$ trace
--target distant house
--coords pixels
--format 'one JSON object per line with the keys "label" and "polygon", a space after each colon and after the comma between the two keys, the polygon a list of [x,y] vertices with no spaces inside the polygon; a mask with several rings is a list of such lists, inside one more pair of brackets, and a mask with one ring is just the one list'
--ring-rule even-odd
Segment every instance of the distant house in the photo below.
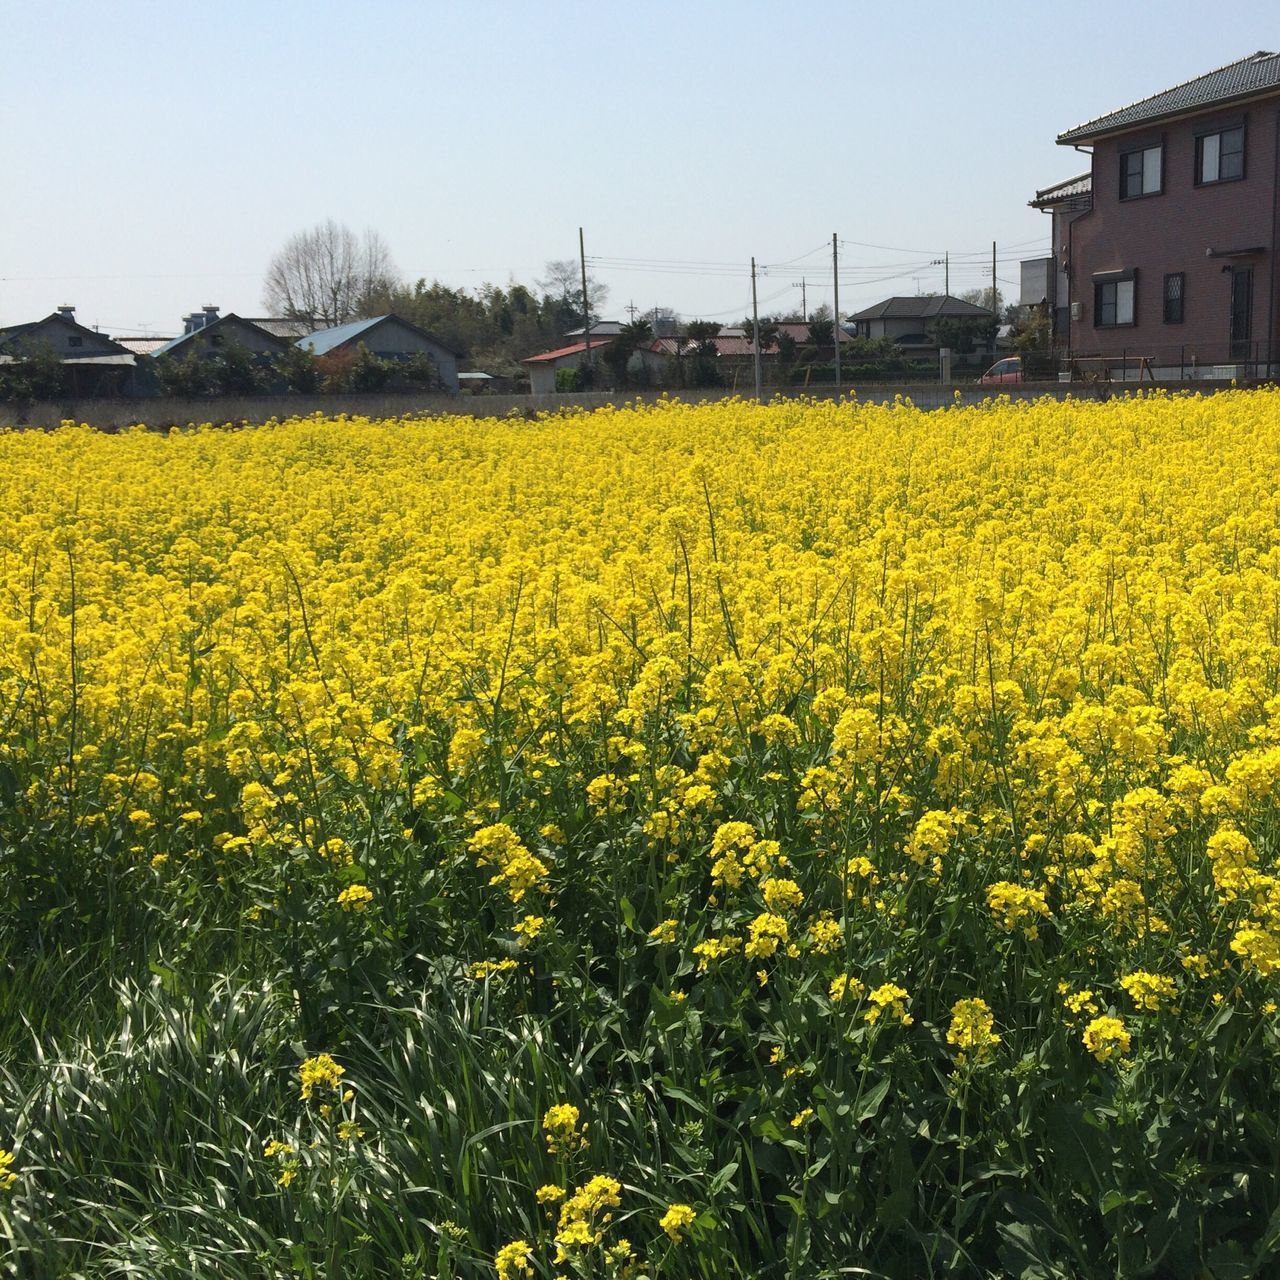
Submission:
{"label": "distant house", "polygon": [[[603,353],[614,339],[597,337],[593,326],[589,361],[587,341],[579,341],[554,350],[529,357],[522,361],[530,376],[530,389],[533,394],[550,394],[556,390],[556,372],[562,369],[577,369],[590,363],[594,365],[598,377],[606,382],[612,375]],[[660,339],[633,350],[628,361],[628,369],[637,374],[643,371],[652,377],[660,377],[666,365],[668,339]]]}
{"label": "distant house", "polygon": [[936,336],[935,325],[939,320],[986,322],[994,329],[998,319],[991,310],[947,295],[930,296],[894,296],[848,317],[854,328],[855,336],[874,339],[891,339],[907,358],[932,359],[936,357],[941,345]]}
{"label": "distant house", "polygon": [[1091,154],[1090,174],[1038,193],[1032,204],[1053,214],[1053,269],[1059,285],[1051,302],[1060,320],[1058,337],[1079,361],[1142,361],[1160,377],[1195,371],[1201,376],[1273,375],[1280,360],[1280,298],[1276,286],[1280,231],[1280,53],[1260,51],[1060,133],[1056,142]]}
{"label": "distant house", "polygon": [[1021,261],[1020,306],[1044,309],[1050,318],[1055,346],[1070,347],[1069,285],[1066,270],[1071,223],[1092,208],[1092,173],[1085,173],[1038,191],[1029,205],[1049,214],[1052,220],[1050,242],[1054,249],[1050,255]]}
{"label": "distant house", "polygon": [[[619,336],[622,332],[624,327],[623,323],[619,321],[599,320],[592,323],[590,333],[594,346],[597,339],[606,340]],[[564,333],[565,339],[582,340],[587,336],[586,328],[580,327]]]}
{"label": "distant house", "polygon": [[444,390],[456,393],[459,389],[458,366],[462,354],[430,333],[395,315],[382,315],[316,331],[298,340],[296,346],[318,356],[344,351],[354,351],[362,345],[372,354],[382,359],[402,361],[423,353],[431,357]]}
{"label": "distant house", "polygon": [[208,306],[184,318],[184,332],[151,352],[153,359],[168,357],[178,359],[211,357],[227,347],[238,346],[263,359],[282,354],[291,348],[290,341],[232,313],[219,317],[217,306]]}
{"label": "distant house", "polygon": [[[550,394],[556,391],[556,372],[561,369],[577,369],[588,364],[588,342],[579,341],[563,347],[529,357],[521,361],[529,373],[531,394]],[[596,340],[590,341],[591,362],[602,368],[602,351],[608,339]]]}
{"label": "distant house", "polygon": [[43,352],[50,352],[57,356],[63,368],[69,395],[79,397],[131,394],[135,387],[136,355],[118,342],[76,322],[74,307],[65,304],[41,320],[0,329],[0,362],[8,363]]}

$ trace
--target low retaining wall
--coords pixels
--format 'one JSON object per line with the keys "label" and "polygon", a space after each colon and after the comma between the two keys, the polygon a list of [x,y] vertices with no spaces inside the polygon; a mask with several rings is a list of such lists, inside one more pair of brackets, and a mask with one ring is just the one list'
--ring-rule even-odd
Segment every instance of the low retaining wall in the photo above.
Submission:
{"label": "low retaining wall", "polygon": [[[138,425],[158,430],[204,423],[247,425],[316,414],[387,418],[462,415],[477,417],[501,417],[636,403],[652,403],[665,396],[693,401],[715,401],[744,395],[741,391],[707,389],[682,392],[580,393],[456,396],[405,393],[339,396],[220,397],[200,400],[154,399],[85,400],[24,405],[0,404],[0,427],[52,429],[69,420],[110,431]],[[1044,397],[1104,399],[1158,386],[1166,390],[1208,393],[1228,388],[1229,383],[1064,383],[1055,382],[992,387],[973,384],[893,384],[860,386],[837,394],[833,388],[803,390],[767,389],[768,399],[819,399],[854,398],[863,403],[890,403],[900,396],[922,409],[937,409],[957,403],[974,404],[998,395],[1021,401]]]}

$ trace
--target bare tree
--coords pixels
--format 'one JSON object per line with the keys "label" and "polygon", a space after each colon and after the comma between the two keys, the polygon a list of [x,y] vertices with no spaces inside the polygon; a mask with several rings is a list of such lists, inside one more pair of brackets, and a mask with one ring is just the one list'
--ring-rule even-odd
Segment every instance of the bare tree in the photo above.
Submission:
{"label": "bare tree", "polygon": [[368,229],[360,239],[351,229],[330,219],[307,231],[296,233],[271,259],[264,281],[264,303],[271,314],[290,318],[309,319],[332,328],[360,315],[366,306],[379,296],[384,297],[400,283],[387,246],[378,233]]}
{"label": "bare tree", "polygon": [[[562,309],[564,321],[575,320],[580,325],[583,320],[582,287],[580,263],[571,260],[552,260],[545,263],[546,278],[536,281],[546,296],[551,299]],[[592,322],[598,320],[609,291],[607,286],[588,273],[587,280],[588,297]]]}

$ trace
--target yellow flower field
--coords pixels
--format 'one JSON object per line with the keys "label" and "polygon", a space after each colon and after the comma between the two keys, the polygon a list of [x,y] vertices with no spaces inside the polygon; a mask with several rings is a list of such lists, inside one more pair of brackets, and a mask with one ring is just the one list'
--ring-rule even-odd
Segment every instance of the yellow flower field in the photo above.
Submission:
{"label": "yellow flower field", "polygon": [[255,429],[102,435],[86,427],[0,437],[0,932],[12,988],[0,997],[0,1231],[21,1273],[186,1275],[203,1252],[218,1275],[691,1276],[1061,1276],[1266,1274],[1280,1243],[1277,975],[1280,961],[1280,399],[1268,391],[916,411],[911,405],[675,403],[536,420],[297,420]]}

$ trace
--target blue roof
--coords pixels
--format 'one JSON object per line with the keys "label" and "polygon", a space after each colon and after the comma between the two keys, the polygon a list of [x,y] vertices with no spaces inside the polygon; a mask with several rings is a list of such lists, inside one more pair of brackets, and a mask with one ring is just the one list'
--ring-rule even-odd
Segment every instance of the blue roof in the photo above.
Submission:
{"label": "blue roof", "polygon": [[320,330],[296,342],[297,346],[310,350],[313,354],[322,355],[361,335],[390,317],[384,315],[371,318],[352,321],[335,327]]}
{"label": "blue roof", "polygon": [[150,353],[151,358],[156,358],[168,354],[194,336],[194,333],[185,333],[170,340]]}
{"label": "blue roof", "polygon": [[366,334],[383,323],[390,322],[413,332],[456,357],[461,358],[462,353],[446,341],[393,313],[389,313],[371,318],[351,321],[335,327],[320,330],[296,341],[295,345],[318,356],[323,355]]}

